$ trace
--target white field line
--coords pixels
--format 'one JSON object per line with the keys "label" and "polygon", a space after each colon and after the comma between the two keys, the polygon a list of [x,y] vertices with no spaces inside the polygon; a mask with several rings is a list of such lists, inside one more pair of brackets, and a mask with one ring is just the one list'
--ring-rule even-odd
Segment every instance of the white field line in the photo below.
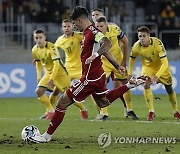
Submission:
{"label": "white field line", "polygon": [[157,121],[149,121],[135,120],[131,121],[117,120],[112,120],[102,121],[94,119],[90,120],[86,120],[91,122],[95,121],[106,122],[121,123],[144,123],[153,124],[157,123],[162,124],[175,124],[180,125],[180,120],[179,122],[177,121],[172,122],[168,121],[161,121],[163,122]]}
{"label": "white field line", "polygon": [[[94,119],[90,119],[88,120],[83,120],[83,121],[96,122],[116,123],[140,123],[155,124],[171,124],[180,125],[180,121],[160,121],[162,122],[158,121],[151,121],[153,122],[139,120],[133,121],[135,120],[130,121],[120,120],[112,120],[102,121]],[[0,116],[0,121],[7,120],[32,120],[30,121],[37,120],[41,120],[37,118],[1,118]],[[76,121],[82,121],[81,119],[73,119]]]}

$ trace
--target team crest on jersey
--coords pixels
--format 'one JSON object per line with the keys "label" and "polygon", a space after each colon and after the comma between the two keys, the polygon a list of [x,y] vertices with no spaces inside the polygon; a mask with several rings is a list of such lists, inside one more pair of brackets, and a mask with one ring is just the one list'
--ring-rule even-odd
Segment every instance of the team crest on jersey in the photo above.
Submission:
{"label": "team crest on jersey", "polygon": [[98,33],[98,31],[93,27],[95,26],[91,26],[87,29],[91,30],[94,35]]}

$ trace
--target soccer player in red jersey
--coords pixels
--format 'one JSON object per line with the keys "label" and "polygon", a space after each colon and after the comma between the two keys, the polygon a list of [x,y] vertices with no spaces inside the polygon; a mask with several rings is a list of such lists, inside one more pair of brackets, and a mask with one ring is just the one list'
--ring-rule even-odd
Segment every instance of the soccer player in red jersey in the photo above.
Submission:
{"label": "soccer player in red jersey", "polygon": [[77,27],[83,30],[83,40],[81,46],[82,50],[81,54],[82,68],[82,77],[63,94],[58,101],[56,108],[55,113],[51,121],[47,130],[43,135],[37,133],[34,137],[30,137],[29,140],[37,143],[50,141],[52,135],[60,124],[61,124],[63,120],[68,106],[72,105],[75,101],[82,101],[86,99],[91,94],[101,109],[102,108],[107,106],[111,104],[115,100],[124,94],[128,90],[137,86],[145,82],[143,79],[139,78],[130,80],[127,84],[110,91],[106,87],[105,81],[106,79],[105,73],[102,67],[101,55],[104,55],[119,72],[123,74],[126,69],[118,64],[118,63],[109,51],[111,45],[111,41],[106,37],[92,24],[88,18],[88,14],[87,10],[83,7],[77,6],[72,12],[70,17],[71,19]]}

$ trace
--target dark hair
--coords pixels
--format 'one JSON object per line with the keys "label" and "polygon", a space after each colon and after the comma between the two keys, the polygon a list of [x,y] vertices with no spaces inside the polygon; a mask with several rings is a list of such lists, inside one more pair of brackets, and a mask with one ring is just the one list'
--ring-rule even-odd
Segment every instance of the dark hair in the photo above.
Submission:
{"label": "dark hair", "polygon": [[43,33],[45,36],[45,32],[41,29],[38,29],[34,31],[34,34],[38,34]]}
{"label": "dark hair", "polygon": [[145,26],[142,26],[138,28],[137,31],[138,32],[145,32],[149,34],[150,34],[150,32],[149,28]]}
{"label": "dark hair", "polygon": [[94,8],[92,11],[92,12],[97,11],[102,12],[103,14],[103,10],[99,8]]}
{"label": "dark hair", "polygon": [[62,22],[62,23],[71,22],[73,22],[69,19],[64,19]]}
{"label": "dark hair", "polygon": [[71,21],[72,20],[75,20],[80,17],[84,17],[88,18],[88,13],[87,9],[81,6],[79,6],[75,7],[75,8],[72,12],[70,16]]}
{"label": "dark hair", "polygon": [[96,21],[99,22],[107,22],[106,19],[106,17],[105,16],[101,16],[97,18]]}

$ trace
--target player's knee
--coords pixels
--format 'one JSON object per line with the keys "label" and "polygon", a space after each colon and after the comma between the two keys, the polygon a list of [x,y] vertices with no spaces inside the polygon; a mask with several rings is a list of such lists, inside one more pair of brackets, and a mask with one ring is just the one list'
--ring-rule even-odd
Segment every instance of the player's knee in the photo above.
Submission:
{"label": "player's knee", "polygon": [[43,95],[44,94],[42,90],[38,88],[36,88],[35,91],[36,95],[39,97]]}
{"label": "player's knee", "polygon": [[66,108],[72,104],[73,103],[69,98],[65,92],[64,94],[62,94],[58,101],[57,106],[61,108]]}

